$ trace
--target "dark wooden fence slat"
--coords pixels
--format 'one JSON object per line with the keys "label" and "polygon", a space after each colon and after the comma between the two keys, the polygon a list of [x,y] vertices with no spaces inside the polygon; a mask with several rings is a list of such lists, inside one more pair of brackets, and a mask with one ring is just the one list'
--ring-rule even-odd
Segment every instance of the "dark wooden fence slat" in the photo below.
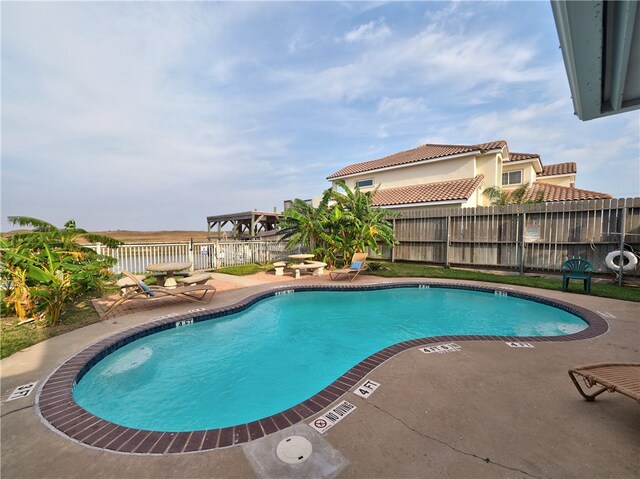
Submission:
{"label": "dark wooden fence slat", "polygon": [[[608,272],[603,260],[608,253],[619,248],[620,234],[620,213],[626,208],[626,244],[640,253],[640,198],[621,199],[580,201],[498,207],[456,208],[430,208],[396,211],[400,214],[395,219],[395,232],[400,244],[394,247],[394,256],[396,260],[468,266],[488,266],[517,269],[521,246],[518,241],[522,226],[521,222],[522,214],[526,213],[526,225],[540,225],[540,240],[525,245],[525,270],[559,271],[562,262],[568,257],[580,256],[587,259],[593,264],[595,272]],[[626,276],[640,277],[640,268]],[[391,252],[382,256],[391,257]]]}

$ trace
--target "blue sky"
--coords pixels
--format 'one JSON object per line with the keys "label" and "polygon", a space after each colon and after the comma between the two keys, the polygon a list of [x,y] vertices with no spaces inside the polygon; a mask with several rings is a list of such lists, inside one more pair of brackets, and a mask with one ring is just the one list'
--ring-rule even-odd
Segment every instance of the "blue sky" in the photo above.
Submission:
{"label": "blue sky", "polygon": [[578,166],[577,187],[608,193],[618,197],[640,196],[640,111],[584,122],[575,117],[550,4],[546,2],[320,2],[2,3],[2,230],[9,215],[34,216],[61,225],[68,219],[89,230],[128,229],[206,229],[206,216],[252,210],[281,210],[284,199],[313,197],[328,187],[327,176],[348,164],[371,160],[427,143],[470,144],[505,139],[511,151],[540,153],[544,165],[574,160]]}

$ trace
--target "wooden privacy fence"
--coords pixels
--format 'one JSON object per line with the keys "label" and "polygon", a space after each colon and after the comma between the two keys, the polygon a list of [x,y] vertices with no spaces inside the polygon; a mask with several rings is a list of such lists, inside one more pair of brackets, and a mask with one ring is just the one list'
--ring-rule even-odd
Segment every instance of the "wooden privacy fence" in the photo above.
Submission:
{"label": "wooden privacy fence", "polygon": [[146,266],[151,263],[172,262],[190,262],[192,266],[191,270],[215,269],[246,264],[273,262],[283,260],[288,255],[298,251],[287,250],[285,244],[269,241],[233,241],[229,242],[191,243],[190,242],[142,244],[126,244],[116,248],[109,248],[101,244],[89,245],[99,253],[116,258],[118,263],[110,270],[115,273],[119,273],[125,270],[136,273],[142,273],[146,271]]}
{"label": "wooden privacy fence", "polygon": [[[507,269],[559,271],[562,263],[566,258],[579,257],[590,260],[596,272],[608,272],[604,260],[607,255],[625,245],[640,253],[640,198],[584,201],[455,209],[450,208],[396,211],[400,215],[392,219],[398,244],[393,249],[383,248],[381,259],[424,262],[437,264],[482,267],[496,267]],[[640,267],[633,273],[624,273],[640,277]]]}
{"label": "wooden privacy fence", "polygon": [[[392,248],[383,248],[379,258],[397,261],[410,261],[439,264],[446,266],[493,267],[526,271],[560,271],[561,264],[566,258],[580,257],[591,261],[595,272],[608,272],[604,259],[611,252],[626,247],[640,253],[640,198],[583,201],[495,207],[426,209],[420,210],[398,210],[399,216],[392,219],[399,244]],[[301,252],[300,247],[289,251],[284,244],[272,241],[223,241],[204,243],[188,243],[128,244],[112,249],[100,244],[92,246],[99,252],[116,258],[118,262],[111,271],[145,272],[147,264],[162,262],[190,262],[194,270],[211,269],[253,263],[264,263],[285,260],[289,254]],[[640,266],[635,271],[623,274],[640,277]]]}

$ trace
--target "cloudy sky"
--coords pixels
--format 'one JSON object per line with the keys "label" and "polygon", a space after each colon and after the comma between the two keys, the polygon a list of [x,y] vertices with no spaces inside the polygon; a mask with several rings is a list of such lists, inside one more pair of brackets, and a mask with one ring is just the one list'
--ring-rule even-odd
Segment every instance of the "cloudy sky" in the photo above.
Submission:
{"label": "cloudy sky", "polygon": [[371,160],[427,143],[470,144],[505,139],[511,151],[540,153],[544,165],[572,160],[578,164],[577,187],[623,196],[640,196],[640,111],[584,122],[575,118],[550,2],[498,2],[438,3],[258,2],[2,3],[2,118],[1,209],[3,231],[9,215],[35,216],[61,226],[68,219],[89,230],[128,229],[206,229],[206,216],[252,210],[281,210],[284,199],[313,197],[328,187],[327,176],[348,164]]}

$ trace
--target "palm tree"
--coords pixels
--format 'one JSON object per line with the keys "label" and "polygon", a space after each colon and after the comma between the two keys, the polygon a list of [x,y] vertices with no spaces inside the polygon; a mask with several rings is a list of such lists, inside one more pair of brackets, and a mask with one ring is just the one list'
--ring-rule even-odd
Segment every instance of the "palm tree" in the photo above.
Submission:
{"label": "palm tree", "polygon": [[304,201],[296,198],[293,202],[292,207],[284,212],[284,217],[279,221],[279,225],[283,234],[281,241],[287,241],[287,247],[292,248],[300,244],[306,247],[308,251],[312,251],[322,243],[325,229],[325,223],[326,203],[321,205],[317,208]]}
{"label": "palm tree", "polygon": [[283,232],[282,241],[286,241],[289,248],[302,244],[331,266],[335,265],[338,256],[348,259],[356,252],[363,252],[370,248],[380,253],[379,242],[392,246],[396,242],[392,226],[386,218],[389,213],[382,209],[371,206],[376,190],[362,193],[357,187],[353,191],[342,182],[338,182],[344,193],[329,189],[324,192],[320,205],[316,208],[299,199],[294,201],[291,209],[287,210],[279,224]]}
{"label": "palm tree", "polygon": [[101,243],[112,248],[117,248],[122,242],[108,236],[91,233],[83,229],[76,227],[76,222],[72,219],[67,221],[61,230],[52,224],[36,218],[23,216],[10,216],[7,221],[15,226],[33,228],[33,229],[27,232],[14,233],[11,237],[17,240],[27,242],[33,247],[37,247],[38,244],[46,243],[50,246],[68,251],[81,252],[90,256],[94,252],[91,248],[87,248],[78,243],[77,240],[82,238],[91,243]]}
{"label": "palm tree", "polygon": [[45,221],[29,217],[8,217],[10,224],[35,228],[27,232],[16,233],[6,238],[0,238],[0,247],[2,266],[0,276],[2,280],[3,304],[12,306],[19,318],[24,319],[38,311],[43,311],[50,324],[56,324],[62,312],[63,304],[78,295],[88,291],[100,289],[108,276],[108,267],[116,263],[116,259],[101,255],[92,249],[79,244],[77,240],[82,237],[89,241],[103,243],[110,247],[117,247],[121,242],[107,236],[93,234],[77,227],[72,219],[61,229]]}
{"label": "palm tree", "polygon": [[330,197],[342,211],[341,228],[335,231],[336,235],[342,237],[343,246],[342,251],[343,258],[349,258],[356,252],[365,252],[368,247],[377,253],[380,253],[379,242],[392,247],[396,242],[392,224],[386,219],[389,215],[388,211],[371,205],[378,188],[363,193],[357,186],[353,191],[341,180],[337,184],[345,193],[334,190],[330,191]]}

